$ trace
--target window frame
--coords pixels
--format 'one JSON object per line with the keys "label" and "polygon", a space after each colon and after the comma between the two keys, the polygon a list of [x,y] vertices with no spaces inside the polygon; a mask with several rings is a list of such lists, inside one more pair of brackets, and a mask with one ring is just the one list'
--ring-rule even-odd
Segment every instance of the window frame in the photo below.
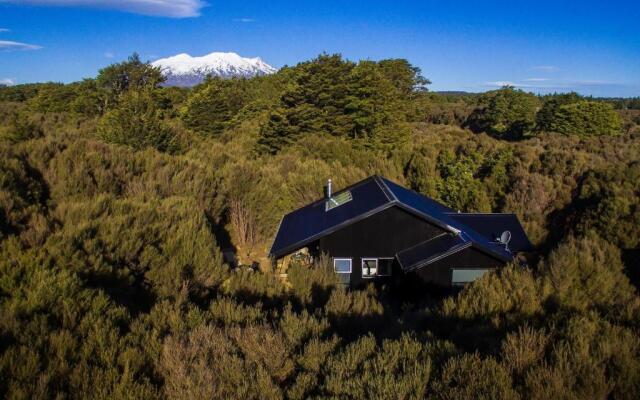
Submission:
{"label": "window frame", "polygon": [[[495,270],[495,268],[483,267],[484,268],[461,267],[450,267],[451,273],[451,277],[450,281],[452,287],[463,287],[469,284],[474,282],[479,279],[487,273]],[[476,277],[472,280],[468,281],[453,281],[454,277],[453,275],[455,270],[471,271],[485,271]]]}
{"label": "window frame", "polygon": [[[350,191],[346,190],[348,191],[343,191],[329,197],[325,202],[325,213],[331,210],[341,206],[353,200],[353,196]],[[346,197],[343,200],[342,196]]]}
{"label": "window frame", "polygon": [[[340,257],[334,257],[333,260],[333,265],[334,273],[341,274],[351,274],[353,269],[353,260],[352,258]],[[342,271],[337,271],[336,268],[336,261],[349,261],[349,270],[348,272]]]}
{"label": "window frame", "polygon": [[[392,275],[392,270],[394,257],[378,257],[378,263],[376,272],[376,276],[387,277]],[[388,274],[380,274],[380,267],[379,269],[380,264],[379,260],[392,260],[390,267],[392,269],[390,269]]]}
{"label": "window frame", "polygon": [[[363,279],[369,279],[374,278],[379,275],[378,274],[379,258],[377,257],[362,257],[361,260],[361,275]],[[371,260],[375,260],[376,264],[375,270],[375,274],[371,275],[367,274],[366,276],[364,273],[364,267],[365,261],[373,261]]]}

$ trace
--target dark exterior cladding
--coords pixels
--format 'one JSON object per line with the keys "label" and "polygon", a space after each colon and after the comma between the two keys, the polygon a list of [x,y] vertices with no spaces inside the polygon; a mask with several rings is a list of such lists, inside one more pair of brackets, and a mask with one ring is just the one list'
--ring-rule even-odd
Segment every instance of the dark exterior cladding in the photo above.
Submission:
{"label": "dark exterior cladding", "polygon": [[[464,219],[457,214],[451,209],[427,197],[405,188],[379,176],[372,176],[334,194],[335,197],[349,190],[353,199],[327,211],[324,198],[283,216],[270,252],[271,257],[280,258],[346,226],[368,217],[390,207],[398,207],[440,228],[445,232],[455,236],[477,249],[498,259],[506,262],[513,259],[513,254],[495,241],[495,237],[477,231],[470,226],[480,220]],[[505,220],[512,224],[510,219]],[[518,222],[517,226],[522,230]]]}

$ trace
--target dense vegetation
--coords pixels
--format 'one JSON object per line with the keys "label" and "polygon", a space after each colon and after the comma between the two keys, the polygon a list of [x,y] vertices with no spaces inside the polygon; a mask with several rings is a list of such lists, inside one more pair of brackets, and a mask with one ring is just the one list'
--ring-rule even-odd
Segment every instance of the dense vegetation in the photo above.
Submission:
{"label": "dense vegetation", "polygon": [[[623,263],[640,245],[640,115],[632,100],[583,98],[575,94],[538,97],[508,87],[481,95],[434,94],[426,91],[427,80],[405,60],[347,62],[336,55],[324,55],[269,76],[245,80],[210,80],[191,90],[162,87],[160,73],[136,57],[101,70],[97,78],[71,84],[37,84],[0,88],[0,393],[6,398],[311,398],[556,399],[593,398],[636,399],[640,397],[640,298]],[[389,286],[346,291],[336,281],[326,259],[311,265],[296,262],[285,271],[272,271],[265,254],[281,214],[321,196],[323,182],[330,176],[339,188],[374,173],[381,174],[463,211],[515,211],[537,248],[526,269],[515,265],[485,276],[455,296],[406,296]],[[235,247],[240,266],[230,267],[221,254]],[[260,261],[260,270],[242,266]]]}

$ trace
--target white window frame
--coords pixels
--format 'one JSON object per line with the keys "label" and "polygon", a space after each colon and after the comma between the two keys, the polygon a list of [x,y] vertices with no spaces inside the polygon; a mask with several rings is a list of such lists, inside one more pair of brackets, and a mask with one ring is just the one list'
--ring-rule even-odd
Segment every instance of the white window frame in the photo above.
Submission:
{"label": "white window frame", "polygon": [[[389,274],[380,274],[380,269],[379,265],[380,265],[379,261],[378,262],[378,263],[376,271],[376,276],[391,276],[392,274],[392,270],[389,271]],[[378,260],[390,260],[394,260],[394,258],[392,257],[379,257]],[[391,269],[393,266],[394,265],[391,265]],[[393,263],[394,262],[390,263],[393,264]]]}
{"label": "white window frame", "polygon": [[[333,264],[334,272],[339,274],[343,274],[352,273],[353,262],[352,258],[342,258],[336,257],[338,258],[333,258]],[[347,272],[341,271],[337,271],[336,268],[336,261],[349,261],[349,271]]]}
{"label": "white window frame", "polygon": [[[378,276],[378,260],[380,260],[376,257],[364,257],[362,258],[361,259],[361,274],[362,278],[366,279],[370,279],[375,277]],[[365,275],[364,272],[364,267],[365,261],[372,261],[373,259],[376,263],[376,269],[375,274],[371,275]]]}

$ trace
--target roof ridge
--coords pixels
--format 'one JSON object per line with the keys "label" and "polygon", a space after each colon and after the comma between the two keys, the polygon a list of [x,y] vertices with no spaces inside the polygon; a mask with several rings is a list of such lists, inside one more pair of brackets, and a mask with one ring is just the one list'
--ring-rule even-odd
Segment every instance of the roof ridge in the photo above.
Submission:
{"label": "roof ridge", "polygon": [[385,181],[385,178],[377,174],[375,174],[372,176],[389,201],[398,201],[397,197],[395,195],[390,189],[387,185]]}

